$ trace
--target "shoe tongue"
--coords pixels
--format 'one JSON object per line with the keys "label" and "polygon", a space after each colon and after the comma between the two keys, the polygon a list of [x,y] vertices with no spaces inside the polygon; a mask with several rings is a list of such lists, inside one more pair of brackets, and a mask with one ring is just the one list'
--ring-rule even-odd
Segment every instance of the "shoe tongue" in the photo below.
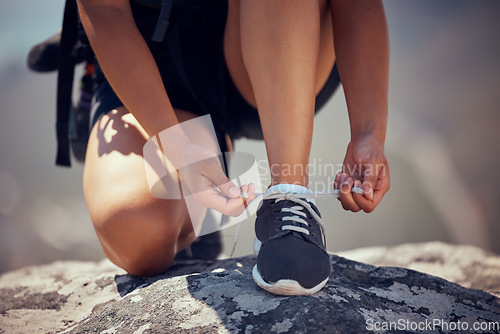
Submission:
{"label": "shoe tongue", "polygon": [[[266,193],[287,193],[306,194],[312,194],[313,192],[309,189],[303,186],[292,184],[278,184],[273,186],[272,186],[268,189]],[[314,199],[312,198],[307,198],[306,200],[311,203],[316,204]]]}

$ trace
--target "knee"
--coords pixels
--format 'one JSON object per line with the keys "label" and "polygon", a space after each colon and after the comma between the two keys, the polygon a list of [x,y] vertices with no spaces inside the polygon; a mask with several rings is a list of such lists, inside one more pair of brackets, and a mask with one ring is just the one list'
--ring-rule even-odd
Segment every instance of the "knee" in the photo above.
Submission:
{"label": "knee", "polygon": [[166,235],[152,236],[143,234],[139,236],[141,239],[130,243],[129,247],[115,247],[114,253],[114,257],[111,261],[126,271],[131,275],[138,276],[152,276],[160,274],[166,271],[172,263],[176,252],[176,237],[172,235]]}
{"label": "knee", "polygon": [[175,256],[175,249],[161,244],[155,244],[157,245],[140,246],[118,254],[114,261],[112,260],[115,264],[125,270],[129,274],[135,276],[153,276],[158,275],[166,271],[171,265]]}
{"label": "knee", "polygon": [[129,209],[111,211],[97,218],[93,218],[94,225],[105,254],[113,263],[135,276],[151,276],[160,274],[167,270],[173,261],[181,238],[194,240],[194,236],[183,234],[180,222],[182,217],[174,215],[165,216],[153,208],[146,210]]}

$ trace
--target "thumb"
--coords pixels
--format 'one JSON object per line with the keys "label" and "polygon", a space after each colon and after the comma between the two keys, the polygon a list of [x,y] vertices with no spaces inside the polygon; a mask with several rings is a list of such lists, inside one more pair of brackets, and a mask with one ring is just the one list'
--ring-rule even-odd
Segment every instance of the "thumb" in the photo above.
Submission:
{"label": "thumb", "polygon": [[371,170],[368,170],[364,176],[363,181],[363,190],[365,197],[369,200],[373,200],[374,189],[375,189],[378,177],[378,176],[375,171]]}
{"label": "thumb", "polygon": [[210,175],[206,175],[219,189],[226,197],[233,198],[239,198],[240,194],[239,188],[231,181],[228,178],[224,173],[221,168],[216,168],[211,170]]}

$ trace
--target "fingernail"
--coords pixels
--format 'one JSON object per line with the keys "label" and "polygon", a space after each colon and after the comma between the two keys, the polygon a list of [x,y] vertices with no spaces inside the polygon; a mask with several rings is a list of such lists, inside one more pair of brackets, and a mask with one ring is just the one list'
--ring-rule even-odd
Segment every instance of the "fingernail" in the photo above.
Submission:
{"label": "fingernail", "polygon": [[344,181],[343,182],[340,187],[342,192],[348,192],[349,190],[349,182],[350,178],[348,178]]}
{"label": "fingernail", "polygon": [[345,182],[347,176],[344,172],[341,176],[340,182],[343,183]]}
{"label": "fingernail", "polygon": [[229,194],[234,197],[239,196],[240,194],[240,193],[237,187],[235,186],[234,186],[229,189]]}
{"label": "fingernail", "polygon": [[361,181],[357,180],[356,179],[355,184],[354,186],[358,188],[361,188],[362,186]]}
{"label": "fingernail", "polygon": [[370,183],[365,183],[364,185],[363,183],[363,188],[364,194],[367,199],[373,199],[373,191]]}

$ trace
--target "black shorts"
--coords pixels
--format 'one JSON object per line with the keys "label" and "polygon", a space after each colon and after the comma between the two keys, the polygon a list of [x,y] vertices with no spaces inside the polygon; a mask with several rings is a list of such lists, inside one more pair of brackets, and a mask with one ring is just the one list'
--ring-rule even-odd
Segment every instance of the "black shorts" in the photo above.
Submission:
{"label": "black shorts", "polygon": [[[163,43],[150,41],[160,10],[131,2],[133,12],[136,23],[151,51],[160,71],[166,91],[173,107],[201,115],[210,114],[220,142],[226,132],[232,140],[240,138],[264,139],[257,110],[243,98],[231,79],[225,62],[223,50],[223,38],[227,15],[227,0],[199,0],[176,4],[172,10],[169,27]],[[99,86],[96,93],[96,102],[93,120],[94,124],[103,114],[123,105],[106,80],[102,72],[97,70],[97,79]],[[320,110],[334,93],[341,81],[335,65],[326,83],[316,98],[316,112]]]}

